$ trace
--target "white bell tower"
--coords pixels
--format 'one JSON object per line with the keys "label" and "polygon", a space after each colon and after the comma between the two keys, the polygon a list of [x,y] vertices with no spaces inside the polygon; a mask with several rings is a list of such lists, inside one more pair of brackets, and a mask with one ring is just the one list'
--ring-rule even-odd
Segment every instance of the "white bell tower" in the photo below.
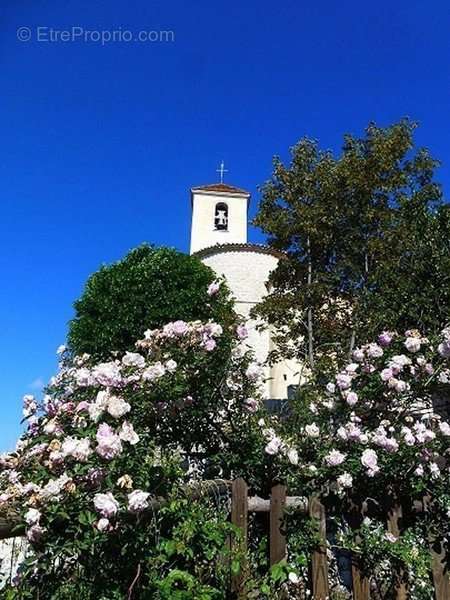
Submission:
{"label": "white bell tower", "polygon": [[249,192],[239,188],[222,183],[191,188],[192,214],[191,239],[190,250],[191,254],[212,246],[227,244],[247,244],[248,207],[250,196]]}

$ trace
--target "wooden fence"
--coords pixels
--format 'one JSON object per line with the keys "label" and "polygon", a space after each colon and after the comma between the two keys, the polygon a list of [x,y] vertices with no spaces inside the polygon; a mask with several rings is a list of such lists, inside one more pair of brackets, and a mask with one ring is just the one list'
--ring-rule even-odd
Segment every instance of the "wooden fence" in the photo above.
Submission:
{"label": "wooden fence", "polygon": [[[248,487],[245,481],[240,478],[233,481],[225,480],[216,480],[199,482],[185,487],[185,493],[194,500],[206,496],[228,496],[231,487],[231,522],[240,529],[241,535],[232,540],[233,549],[245,554],[248,537],[248,514],[252,512],[262,512],[269,513],[269,560],[271,566],[286,558],[287,542],[284,532],[283,521],[289,517],[286,510],[308,514],[317,521],[320,542],[318,547],[311,556],[311,591],[313,600],[328,600],[330,591],[327,553],[326,510],[318,497],[307,498],[287,495],[286,487],[278,484],[272,487],[269,499],[248,495]],[[432,578],[434,586],[435,600],[450,600],[450,579],[444,563],[444,553],[437,553],[431,548],[432,544],[430,539],[430,551],[432,555]],[[356,555],[352,560],[352,572],[353,600],[370,600],[370,578],[360,570]],[[18,515],[10,514],[6,516],[0,516],[0,540],[23,535],[25,530]],[[231,592],[240,600],[245,600],[245,588],[246,568],[244,564],[239,573],[231,578]],[[389,512],[387,520],[387,530],[397,537],[401,534],[401,506],[394,506]],[[407,584],[399,573],[393,600],[408,600]],[[151,514],[167,503],[167,499],[153,496],[149,501]],[[425,509],[427,502],[425,498],[421,510]]]}
{"label": "wooden fence", "polygon": [[[234,540],[234,549],[244,553],[247,548],[248,512],[269,512],[269,558],[271,566],[285,558],[286,554],[287,542],[282,525],[286,515],[284,509],[288,508],[302,512],[308,512],[311,517],[316,520],[321,543],[311,557],[311,591],[313,600],[328,600],[330,592],[329,579],[329,568],[326,549],[326,511],[319,498],[313,497],[308,500],[298,497],[287,496],[286,486],[280,485],[272,487],[270,499],[266,500],[258,497],[248,497],[248,484],[242,479],[237,479],[232,482],[231,520],[233,524],[240,529],[241,535]],[[450,600],[450,579],[445,567],[443,554],[437,554],[430,548],[432,556],[432,577],[436,600]],[[370,600],[370,578],[359,569],[357,557],[352,557],[352,568],[353,600]],[[244,564],[239,574],[232,577],[231,586],[232,592],[240,599],[245,599],[245,585],[246,569]],[[399,524],[401,517],[401,507],[396,506],[388,513],[387,528],[396,538],[401,534]],[[406,600],[408,596],[407,583],[403,580],[402,573],[398,573],[393,600]]]}

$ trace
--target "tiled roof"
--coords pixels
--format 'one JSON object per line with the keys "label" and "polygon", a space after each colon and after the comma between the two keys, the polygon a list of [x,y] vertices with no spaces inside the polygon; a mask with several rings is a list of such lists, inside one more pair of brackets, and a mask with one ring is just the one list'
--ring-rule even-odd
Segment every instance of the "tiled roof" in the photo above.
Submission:
{"label": "tiled roof", "polygon": [[265,254],[269,254],[281,258],[286,255],[281,251],[277,250],[269,246],[261,244],[243,243],[231,243],[227,244],[218,244],[204,248],[194,253],[195,256],[202,258],[218,253],[231,252],[251,252]]}
{"label": "tiled roof", "polygon": [[249,192],[241,188],[222,183],[217,183],[213,184],[206,185],[193,187],[191,191],[201,191],[214,192],[235,194],[250,195]]}

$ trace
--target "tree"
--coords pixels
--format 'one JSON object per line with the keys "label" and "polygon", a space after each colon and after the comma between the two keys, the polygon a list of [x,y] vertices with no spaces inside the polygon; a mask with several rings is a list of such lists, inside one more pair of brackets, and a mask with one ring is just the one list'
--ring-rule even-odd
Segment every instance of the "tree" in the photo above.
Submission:
{"label": "tree", "polygon": [[317,359],[333,355],[348,356],[356,343],[363,343],[385,328],[404,330],[410,327],[419,327],[435,332],[445,324],[450,308],[450,210],[443,202],[440,188],[434,181],[434,170],[438,164],[425,149],[414,149],[413,135],[415,124],[405,120],[384,129],[370,123],[362,139],[346,134],[341,155],[335,158],[331,152],[320,150],[316,142],[304,139],[291,149],[291,164],[287,167],[276,156],[272,178],[262,188],[262,198],[255,222],[269,237],[269,243],[286,254],[271,278],[272,290],[257,311],[278,329],[278,352],[285,355],[296,354],[314,367]]}
{"label": "tree", "polygon": [[179,320],[191,321],[212,319],[224,324],[232,318],[232,302],[228,299],[225,285],[220,288],[218,301],[211,303],[207,288],[215,279],[215,273],[198,259],[169,248],[155,248],[148,245],[143,245],[128,253],[125,258],[111,265],[103,266],[88,279],[83,294],[74,304],[76,313],[69,326],[68,345],[73,354],[89,353],[98,359],[107,359],[113,350],[120,353],[133,348],[134,341],[143,335],[145,330],[159,327],[170,321]]}

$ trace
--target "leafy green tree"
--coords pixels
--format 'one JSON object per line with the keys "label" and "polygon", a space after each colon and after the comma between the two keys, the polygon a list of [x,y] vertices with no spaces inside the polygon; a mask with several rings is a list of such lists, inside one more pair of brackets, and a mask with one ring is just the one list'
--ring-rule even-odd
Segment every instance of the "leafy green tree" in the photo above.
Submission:
{"label": "leafy green tree", "polygon": [[211,319],[223,324],[228,322],[232,315],[232,304],[227,295],[226,287],[222,285],[218,292],[219,300],[212,303],[207,288],[215,280],[215,273],[197,258],[182,253],[170,248],[157,248],[147,245],[143,245],[128,253],[125,258],[111,265],[103,266],[88,279],[83,294],[74,304],[76,313],[70,324],[68,338],[69,347],[73,354],[88,353],[99,359],[110,357],[112,351],[120,352],[133,349],[134,341],[140,337],[146,329],[153,329],[175,320],[193,321],[198,319],[205,320]]}
{"label": "leafy green tree", "polygon": [[450,210],[443,202],[440,187],[434,180],[434,171],[438,164],[426,150],[414,148],[413,133],[416,125],[406,119],[392,126],[382,129],[371,123],[362,138],[346,135],[340,157],[321,150],[315,141],[304,139],[291,149],[292,159],[289,166],[276,157],[272,178],[262,188],[262,198],[255,222],[269,237],[269,243],[287,254],[271,277],[272,291],[257,310],[278,330],[278,353],[296,355],[307,360],[312,367],[324,356],[348,355],[356,343],[362,343],[383,329],[404,329],[415,327],[436,331],[445,324],[450,308]]}

